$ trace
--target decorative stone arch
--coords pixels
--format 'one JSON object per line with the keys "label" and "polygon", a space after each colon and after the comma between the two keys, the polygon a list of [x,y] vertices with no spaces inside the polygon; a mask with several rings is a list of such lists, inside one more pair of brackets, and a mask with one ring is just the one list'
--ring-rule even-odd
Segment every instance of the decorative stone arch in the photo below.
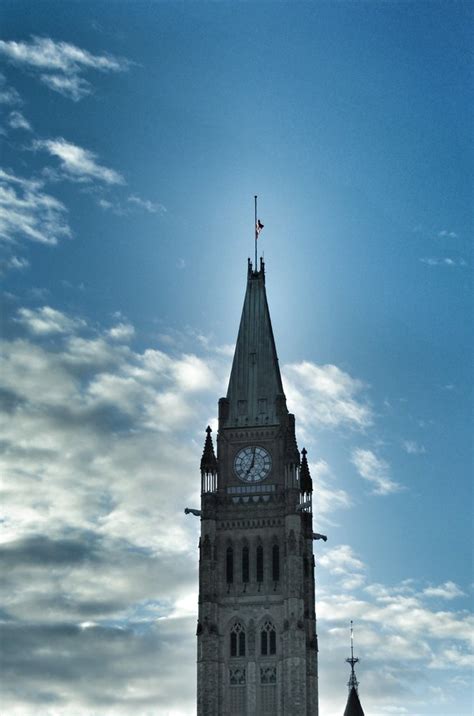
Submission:
{"label": "decorative stone arch", "polygon": [[259,636],[259,652],[260,656],[265,658],[277,655],[277,628],[274,619],[269,615],[265,615],[259,622],[258,630]]}
{"label": "decorative stone arch", "polygon": [[247,654],[247,631],[245,621],[238,616],[236,616],[228,622],[228,627],[227,631],[228,637],[228,653],[231,658],[245,658]]}

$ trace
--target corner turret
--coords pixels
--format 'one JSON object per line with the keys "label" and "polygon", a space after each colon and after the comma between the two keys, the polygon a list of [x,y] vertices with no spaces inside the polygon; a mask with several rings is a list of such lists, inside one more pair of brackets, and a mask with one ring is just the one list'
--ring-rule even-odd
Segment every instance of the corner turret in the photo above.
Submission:
{"label": "corner turret", "polygon": [[211,436],[211,429],[209,425],[206,429],[206,437],[200,466],[201,472],[201,493],[214,492],[217,488],[217,461],[214,450],[213,442]]}

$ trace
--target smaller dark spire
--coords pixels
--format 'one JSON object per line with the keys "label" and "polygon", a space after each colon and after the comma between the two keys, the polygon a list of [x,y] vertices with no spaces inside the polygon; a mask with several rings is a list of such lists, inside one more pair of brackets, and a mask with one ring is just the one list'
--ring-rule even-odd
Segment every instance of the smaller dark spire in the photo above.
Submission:
{"label": "smaller dark spire", "polygon": [[352,687],[349,693],[349,695],[345,710],[343,716],[365,716],[359,698],[358,694],[355,688],[356,687]]}
{"label": "smaller dark spire", "polygon": [[313,485],[306,456],[307,452],[304,447],[302,451],[302,457],[300,471],[300,489],[302,493],[311,493],[313,490]]}
{"label": "smaller dark spire", "polygon": [[353,632],[353,623],[351,619],[351,657],[346,659],[346,661],[351,667],[351,674],[348,682],[349,694],[348,699],[344,713],[344,716],[364,716],[364,712],[361,705],[358,694],[358,682],[354,668],[355,664],[359,662],[359,658],[354,656],[354,650],[353,641],[354,637]]}
{"label": "smaller dark spire", "polygon": [[206,436],[201,463],[200,467],[202,472],[211,473],[217,473],[217,460],[214,451],[213,440],[212,442],[211,433],[212,431],[209,425],[206,429]]}

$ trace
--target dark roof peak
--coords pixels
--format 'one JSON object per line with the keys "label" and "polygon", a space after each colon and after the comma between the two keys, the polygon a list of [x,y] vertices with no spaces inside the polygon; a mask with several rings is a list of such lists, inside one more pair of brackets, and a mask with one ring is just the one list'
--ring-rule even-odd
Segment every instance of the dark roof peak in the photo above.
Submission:
{"label": "dark roof peak", "polygon": [[214,452],[214,448],[212,439],[211,435],[212,429],[207,425],[206,432],[206,436],[204,445],[203,454],[201,460],[201,471],[204,472],[214,473],[217,472],[217,460]]}
{"label": "dark roof peak", "polygon": [[345,710],[343,716],[365,716],[359,698],[356,688],[353,686],[349,693],[348,699]]}
{"label": "dark roof peak", "polygon": [[301,452],[302,456],[301,464],[300,469],[300,488],[301,492],[306,493],[311,493],[313,490],[313,486],[312,479],[310,474],[309,467],[306,455],[307,455],[307,451],[304,447]]}
{"label": "dark roof peak", "polygon": [[260,270],[255,271],[249,258],[246,291],[226,400],[227,404],[220,427],[241,427],[273,425],[282,423],[282,415],[287,415],[286,403],[275,344],[265,288],[265,268],[263,259],[260,260]]}

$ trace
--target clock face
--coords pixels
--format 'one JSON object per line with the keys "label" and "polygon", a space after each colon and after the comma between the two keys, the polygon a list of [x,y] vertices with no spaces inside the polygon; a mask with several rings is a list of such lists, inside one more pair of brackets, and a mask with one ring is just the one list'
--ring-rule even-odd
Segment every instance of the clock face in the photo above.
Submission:
{"label": "clock face", "polygon": [[240,450],[237,454],[234,460],[234,471],[237,477],[242,481],[252,483],[264,480],[268,475],[271,469],[272,464],[271,457],[268,451],[261,447],[253,446],[249,446]]}

